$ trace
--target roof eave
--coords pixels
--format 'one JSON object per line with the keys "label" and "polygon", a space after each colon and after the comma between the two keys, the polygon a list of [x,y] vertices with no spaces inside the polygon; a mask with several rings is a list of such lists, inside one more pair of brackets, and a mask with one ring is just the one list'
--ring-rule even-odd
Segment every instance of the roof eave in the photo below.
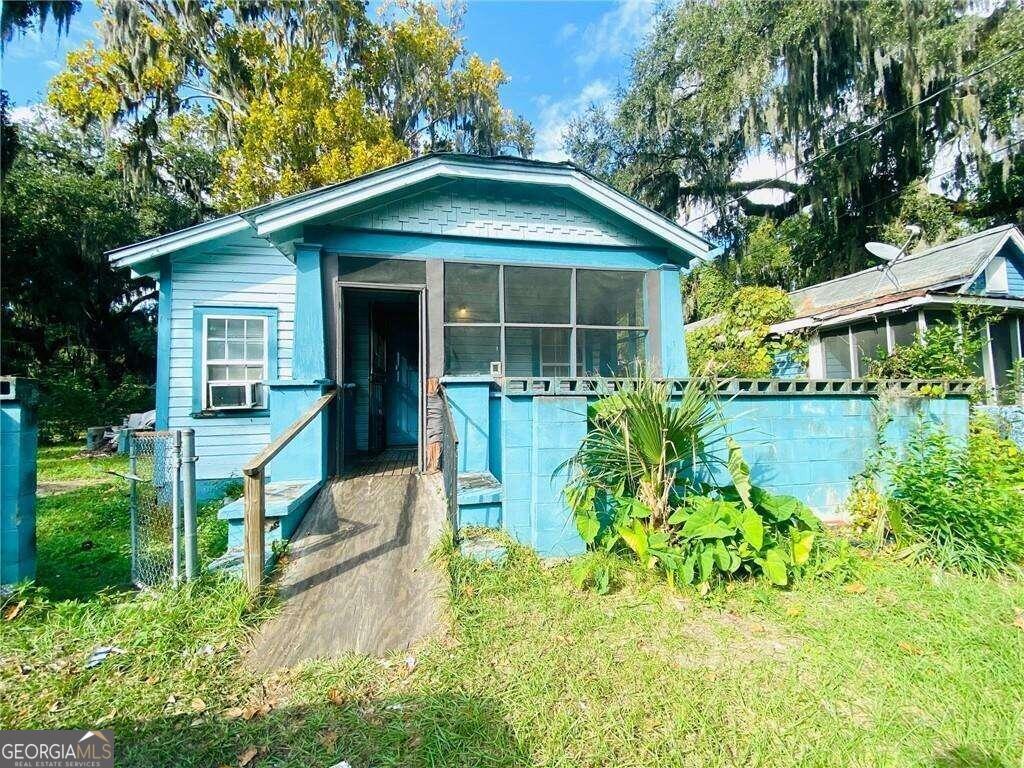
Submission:
{"label": "roof eave", "polygon": [[389,172],[326,190],[313,201],[307,198],[290,203],[286,201],[254,215],[253,219],[258,235],[265,236],[320,216],[327,215],[383,194],[439,176],[457,179],[490,180],[557,187],[568,187],[628,220],[694,259],[710,260],[722,251],[706,241],[615,190],[570,166],[556,165],[528,166],[504,166],[462,159],[456,160],[439,156],[426,158],[419,163],[396,167]]}
{"label": "roof eave", "polygon": [[206,222],[156,238],[109,251],[105,254],[114,267],[133,267],[167,254],[172,253],[246,230],[251,226],[245,218],[238,214],[228,216]]}

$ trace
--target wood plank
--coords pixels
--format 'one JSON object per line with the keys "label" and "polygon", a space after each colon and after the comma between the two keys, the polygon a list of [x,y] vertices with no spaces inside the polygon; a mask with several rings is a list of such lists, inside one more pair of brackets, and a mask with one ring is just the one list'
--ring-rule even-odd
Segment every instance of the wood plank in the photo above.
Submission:
{"label": "wood plank", "polygon": [[429,561],[429,554],[443,528],[446,512],[438,475],[425,476],[411,473],[390,477],[358,476],[333,482],[322,490],[290,545],[288,563],[281,578],[280,594],[284,601],[280,615],[260,628],[247,662],[262,672],[348,651],[380,655],[404,649],[437,630],[440,625],[441,575]]}
{"label": "wood plank", "polygon": [[247,587],[254,593],[258,591],[262,583],[264,567],[265,521],[265,479],[264,472],[261,467],[255,474],[244,475],[244,516],[243,520],[244,535],[243,568]]}

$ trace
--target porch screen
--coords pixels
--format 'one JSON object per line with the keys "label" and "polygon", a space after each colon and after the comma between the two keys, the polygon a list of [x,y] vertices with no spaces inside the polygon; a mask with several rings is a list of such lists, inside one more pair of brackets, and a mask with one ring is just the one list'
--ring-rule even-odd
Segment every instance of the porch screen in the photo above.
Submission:
{"label": "porch screen", "polygon": [[886,323],[883,319],[881,322],[866,323],[854,326],[851,330],[856,347],[857,367],[857,376],[864,377],[869,374],[873,362],[884,359],[888,350]]}
{"label": "porch screen", "polygon": [[826,378],[843,379],[852,378],[852,370],[850,336],[849,329],[844,327],[835,330],[823,331],[820,335],[820,341],[824,357]]}
{"label": "porch screen", "polygon": [[560,377],[592,375],[619,376],[630,374],[633,362],[646,359],[645,276],[644,272],[473,264],[445,263],[445,372],[450,375],[487,374],[492,361],[502,361],[505,376]]}
{"label": "porch screen", "polygon": [[918,315],[917,311],[912,311],[890,317],[888,321],[892,337],[894,347],[905,347],[914,344],[918,339]]}
{"label": "porch screen", "polygon": [[988,324],[988,330],[991,353],[992,370],[994,383],[997,390],[997,400],[1003,404],[1013,404],[1016,398],[1011,386],[1013,379],[1013,365],[1018,356],[1016,333],[1017,317],[1008,316]]}
{"label": "porch screen", "polygon": [[446,264],[444,274],[445,338],[445,371],[452,375],[475,375],[490,373],[490,362],[500,360],[499,266],[472,264]]}

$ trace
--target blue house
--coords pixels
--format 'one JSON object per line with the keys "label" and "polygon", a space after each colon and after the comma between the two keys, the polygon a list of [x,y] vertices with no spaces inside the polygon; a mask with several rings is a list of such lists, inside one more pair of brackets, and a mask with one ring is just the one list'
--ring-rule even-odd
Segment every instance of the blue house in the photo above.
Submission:
{"label": "blue house", "polygon": [[797,331],[809,335],[809,361],[805,370],[786,365],[788,375],[804,375],[813,379],[853,379],[866,376],[873,362],[898,348],[919,341],[930,325],[957,323],[955,307],[986,308],[992,317],[984,323],[984,346],[976,363],[977,374],[983,378],[993,399],[1006,398],[1014,367],[1024,356],[1024,235],[1013,225],[1002,225],[914,253],[888,267],[881,265],[789,293],[795,317],[771,327],[772,332],[780,335]]}
{"label": "blue house", "polygon": [[[545,552],[577,548],[550,472],[574,449],[580,438],[577,412],[571,429],[559,427],[581,398],[534,404],[530,384],[521,385],[528,398],[509,397],[507,382],[564,382],[571,390],[583,376],[621,376],[639,359],[657,376],[680,378],[687,374],[679,275],[694,262],[717,255],[713,245],[569,164],[438,153],[113,251],[111,263],[154,278],[159,284],[157,429],[195,429],[200,494],[209,495],[241,473],[242,467],[327,392],[337,392],[333,404],[268,465],[267,515],[282,520],[275,535],[289,536],[323,483],[332,476],[343,476],[375,454],[425,471],[444,426],[431,398],[439,382],[459,440],[460,522],[499,525]],[[240,544],[241,502],[223,511],[234,523],[232,544]]]}

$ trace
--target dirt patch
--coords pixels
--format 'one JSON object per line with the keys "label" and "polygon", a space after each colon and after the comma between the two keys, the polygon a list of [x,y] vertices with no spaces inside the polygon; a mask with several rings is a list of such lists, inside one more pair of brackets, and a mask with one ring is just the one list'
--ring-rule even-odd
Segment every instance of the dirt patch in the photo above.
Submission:
{"label": "dirt patch", "polygon": [[104,478],[80,478],[70,480],[37,482],[37,486],[36,493],[37,497],[46,497],[65,493],[86,487],[98,485],[109,481]]}
{"label": "dirt patch", "polygon": [[735,666],[747,663],[753,658],[771,658],[781,661],[786,660],[802,642],[800,638],[787,634],[776,625],[729,611],[719,612],[707,610],[685,620],[671,637],[664,637],[641,646],[642,650],[663,662],[680,669],[693,669]]}

